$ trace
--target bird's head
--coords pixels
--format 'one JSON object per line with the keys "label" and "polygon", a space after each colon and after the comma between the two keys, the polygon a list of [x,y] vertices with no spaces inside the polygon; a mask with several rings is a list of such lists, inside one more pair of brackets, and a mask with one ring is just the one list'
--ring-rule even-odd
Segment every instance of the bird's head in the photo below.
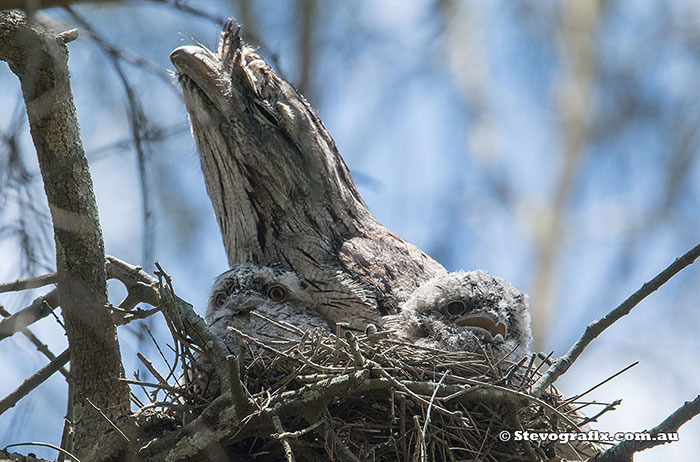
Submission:
{"label": "bird's head", "polygon": [[240,264],[218,276],[215,280],[211,292],[205,317],[210,327],[224,328],[229,321],[237,317],[248,317],[251,310],[257,310],[269,315],[278,311],[288,311],[289,306],[307,307],[311,305],[311,299],[306,289],[307,284],[297,273],[272,266],[264,266],[252,264]]}
{"label": "bird's head", "polygon": [[387,326],[395,329],[400,337],[420,345],[455,351],[479,351],[490,348],[496,356],[516,361],[526,354],[531,342],[530,318],[526,296],[500,279],[481,271],[447,273],[437,276],[421,286],[402,304],[400,313],[388,319]]}

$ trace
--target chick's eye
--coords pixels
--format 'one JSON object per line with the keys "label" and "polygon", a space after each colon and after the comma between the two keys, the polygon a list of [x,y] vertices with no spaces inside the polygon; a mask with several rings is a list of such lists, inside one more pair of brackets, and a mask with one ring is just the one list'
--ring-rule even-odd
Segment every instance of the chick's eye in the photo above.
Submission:
{"label": "chick's eye", "polygon": [[464,314],[466,310],[466,305],[461,301],[452,301],[446,305],[445,310],[446,314],[453,316]]}
{"label": "chick's eye", "polygon": [[287,290],[283,287],[279,285],[276,285],[269,288],[267,294],[270,299],[275,302],[281,302],[285,300],[287,296]]}
{"label": "chick's eye", "polygon": [[225,293],[218,293],[215,298],[215,302],[217,307],[219,307],[223,306],[226,301],[227,296],[226,295]]}

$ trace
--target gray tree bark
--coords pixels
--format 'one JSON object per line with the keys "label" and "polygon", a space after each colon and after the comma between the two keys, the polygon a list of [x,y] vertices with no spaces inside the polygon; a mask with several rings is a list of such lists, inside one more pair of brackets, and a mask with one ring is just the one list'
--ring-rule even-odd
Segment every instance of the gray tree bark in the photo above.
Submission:
{"label": "gray tree bark", "polygon": [[422,282],[444,270],[436,261],[377,222],[361,198],[331,136],[308,103],[291,85],[279,77],[251,47],[242,42],[238,28],[231,22],[223,30],[217,54],[199,46],[180,47],[170,55],[178,71],[194,135],[198,145],[203,172],[230,264],[253,262],[262,264],[281,263],[306,277],[314,289],[316,306],[330,322],[346,321],[361,329],[371,322],[380,322],[380,315],[395,312],[399,304]]}
{"label": "gray tree bark", "polygon": [[80,454],[110,425],[104,417],[115,418],[129,413],[129,390],[127,385],[119,380],[123,373],[116,330],[107,307],[104,248],[92,183],[81,139],[73,101],[67,64],[68,53],[63,39],[37,23],[28,22],[26,16],[16,11],[0,12],[0,59],[7,61],[11,69],[20,79],[32,136],[36,149],[54,228],[59,297],[70,349],[71,372],[75,393],[76,452]]}

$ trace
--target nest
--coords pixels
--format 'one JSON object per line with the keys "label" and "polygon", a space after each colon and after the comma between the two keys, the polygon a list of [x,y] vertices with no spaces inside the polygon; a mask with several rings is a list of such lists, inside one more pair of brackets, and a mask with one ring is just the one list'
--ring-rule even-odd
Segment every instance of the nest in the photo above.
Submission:
{"label": "nest", "polygon": [[[488,348],[481,352],[451,352],[425,348],[395,340],[387,332],[356,334],[339,327],[336,333],[302,332],[292,326],[268,320],[286,328],[294,339],[264,343],[233,329],[246,348],[240,360],[229,357],[229,371],[201,365],[193,343],[184,343],[180,352],[187,368],[198,370],[198,381],[179,380],[169,385],[168,397],[180,405],[164,407],[162,413],[170,418],[174,427],[206,423],[216,430],[219,450],[240,460],[437,461],[515,461],[584,460],[598,452],[599,448],[591,443],[563,444],[556,441],[516,441],[516,431],[545,432],[585,432],[587,420],[579,412],[580,408],[592,404],[603,406],[597,417],[614,407],[614,403],[583,403],[562,397],[553,386],[537,399],[528,392],[547,364],[546,358],[528,357],[516,364],[506,360],[496,361]],[[231,388],[218,397],[212,385],[223,379]],[[207,377],[206,386],[201,386],[203,377]]]}

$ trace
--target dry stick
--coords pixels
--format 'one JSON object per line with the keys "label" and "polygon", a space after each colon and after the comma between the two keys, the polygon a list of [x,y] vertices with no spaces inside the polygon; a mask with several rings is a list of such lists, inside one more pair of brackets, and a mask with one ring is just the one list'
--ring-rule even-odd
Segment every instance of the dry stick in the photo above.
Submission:
{"label": "dry stick", "polygon": [[[39,352],[40,352],[51,361],[55,360],[56,356],[52,353],[46,344],[45,344],[35,335],[27,328],[18,329],[29,341],[33,343]],[[0,304],[0,314],[6,318],[12,315],[7,311]],[[69,378],[69,372],[65,368],[61,367],[59,371],[64,377]]]}
{"label": "dry stick", "polygon": [[0,284],[0,293],[38,288],[51,284],[54,284],[57,280],[57,273],[51,273],[34,277],[20,280],[20,279],[10,282]]}
{"label": "dry stick", "polygon": [[120,428],[97,406],[88,398],[86,396],[85,399],[95,410],[99,412],[102,416],[117,432],[127,443],[131,443],[130,439],[126,436]]}
{"label": "dry stick", "polygon": [[[290,444],[285,436],[281,436],[280,440],[283,447],[285,455],[287,462],[295,462],[295,458]],[[278,434],[283,435],[285,432],[280,419],[277,414],[272,414],[272,419],[273,425]]]}
{"label": "dry stick", "polygon": [[[66,455],[70,457],[75,461],[80,462],[78,458],[69,452],[61,448],[49,443],[39,442],[29,442],[25,443],[16,443],[5,446],[3,449],[4,450],[11,447],[26,446],[36,446],[47,447],[55,450],[62,454]],[[28,457],[24,460],[29,460],[29,455]]]}
{"label": "dry stick", "polygon": [[568,399],[561,403],[558,407],[559,408],[563,407],[578,400],[584,396],[608,382],[622,374],[638,364],[640,363],[637,361],[628,366],[602,381],[587,390],[586,391]]}
{"label": "dry stick", "polygon": [[11,336],[39,320],[51,314],[51,308],[58,306],[58,291],[55,289],[48,293],[35,299],[29,306],[11,315],[0,322],[0,340]]}
{"label": "dry stick", "polygon": [[608,405],[594,416],[586,418],[578,425],[583,426],[591,422],[597,422],[597,419],[607,412],[614,409],[621,404],[622,400],[618,399]]}
{"label": "dry stick", "polygon": [[449,370],[445,371],[437,385],[436,385],[431,397],[428,407],[426,411],[426,416],[424,424],[422,430],[423,440],[425,437],[430,420],[433,404],[437,396],[438,391],[443,382],[445,378],[450,372]]}
{"label": "dry stick", "polygon": [[559,357],[540,379],[536,382],[532,389],[533,396],[539,396],[564,373],[568,370],[571,365],[575,362],[589,344],[605,330],[622,317],[626,315],[641,301],[659,288],[680,271],[694,262],[700,255],[700,244],[699,244],[676,260],[654,278],[646,283],[627,299],[601,319],[590,323],[584,332],[564,356]]}
{"label": "dry stick", "polygon": [[675,432],[684,424],[700,413],[700,394],[692,401],[687,401],[662,422],[648,432],[651,437],[651,440],[636,440],[624,441],[602,453],[590,459],[590,462],[609,462],[632,461],[632,455],[637,452],[670,442],[667,439],[654,441],[654,439],[660,434]]}
{"label": "dry stick", "polygon": [[247,414],[251,407],[251,402],[245,392],[240,374],[240,365],[238,357],[234,355],[228,355],[226,358],[229,370],[229,378],[232,400],[237,414],[242,417]]}
{"label": "dry stick", "polygon": [[171,386],[166,384],[158,383],[146,382],[132,379],[122,378],[120,380],[129,384],[136,385],[143,387],[155,388],[160,389],[173,393],[179,394],[183,394],[182,390]]}
{"label": "dry stick", "polygon": [[25,380],[22,384],[0,401],[0,415],[15,405],[17,402],[50,377],[69,361],[70,355],[67,349],[56,358],[33,375]]}

